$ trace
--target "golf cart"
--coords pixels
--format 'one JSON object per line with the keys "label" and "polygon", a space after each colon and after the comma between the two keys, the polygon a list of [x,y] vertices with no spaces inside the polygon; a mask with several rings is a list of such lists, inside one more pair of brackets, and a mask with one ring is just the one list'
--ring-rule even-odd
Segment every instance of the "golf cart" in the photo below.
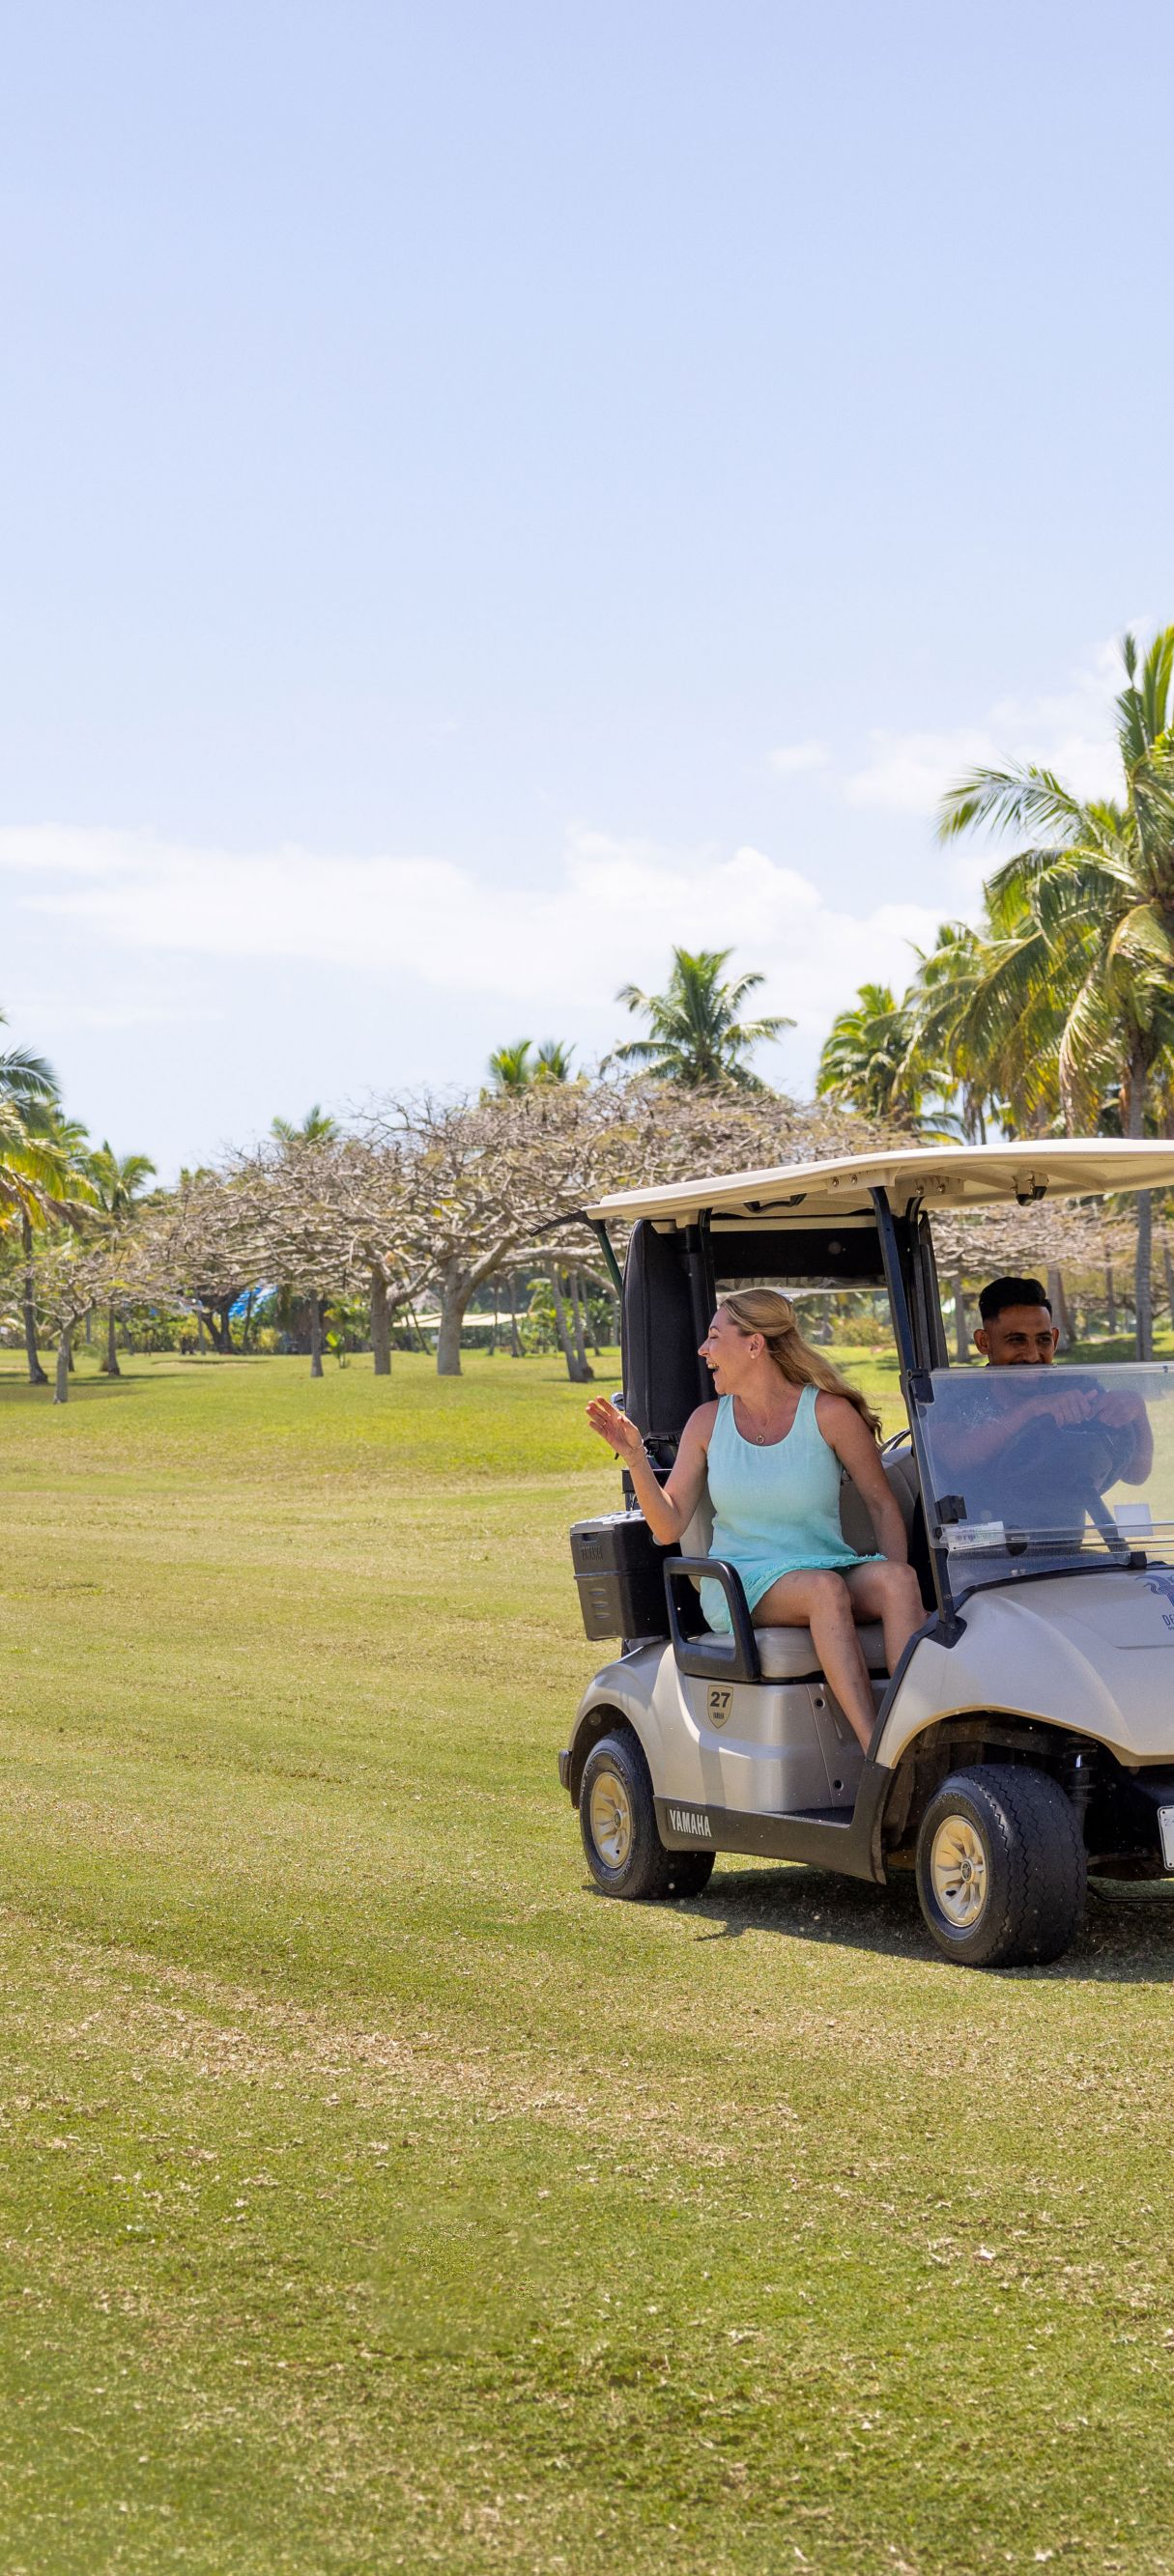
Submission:
{"label": "golf cart", "polygon": [[[754,1628],[736,1569],[707,1555],[713,1521],[704,1498],[678,1549],[657,1546],[627,1487],[628,1509],[575,1526],[571,1546],[587,1637],[622,1641],[585,1692],[558,1773],[579,1813],[588,1866],[603,1892],[630,1898],[700,1893],[720,1851],[808,1863],[879,1883],[912,1868],[931,1937],[957,1963],[992,1968],[1059,1957],[1081,1922],[1088,1867],[1110,1877],[1174,1873],[1174,1362],[978,1370],[948,1363],[931,1231],[932,1214],[1174,1186],[1174,1144],[1069,1139],[1038,1144],[907,1149],[622,1192],[586,1212],[620,1282],[608,1227],[631,1228],[622,1282],[624,1403],[658,1476],[670,1473],[686,1418],[714,1389],[697,1352],[720,1294],[756,1282],[797,1294],[836,1287],[885,1292],[909,1425],[882,1453],[921,1579],[926,1621],[889,1674],[879,1625],[859,1628],[877,1709],[866,1754],[822,1675],[808,1628]],[[864,1551],[876,1544],[858,1493],[845,1478],[840,1513],[847,1543]],[[722,1585],[733,1633],[707,1629],[696,1588],[703,1573]],[[1060,1379],[1074,1399],[1065,1422],[1040,1411],[1040,1393]]]}

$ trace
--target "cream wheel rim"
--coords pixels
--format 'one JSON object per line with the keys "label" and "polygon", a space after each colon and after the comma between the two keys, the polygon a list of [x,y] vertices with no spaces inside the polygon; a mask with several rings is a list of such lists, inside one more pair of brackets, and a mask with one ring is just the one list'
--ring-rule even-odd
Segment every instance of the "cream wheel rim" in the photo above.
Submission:
{"label": "cream wheel rim", "polygon": [[624,1866],[632,1849],[633,1821],[631,1802],[626,1786],[618,1774],[609,1768],[603,1768],[595,1776],[591,1785],[589,1805],[589,1821],[592,1840],[599,1857],[609,1869],[618,1870]]}
{"label": "cream wheel rim", "polygon": [[971,1929],[983,1912],[988,1896],[988,1866],[986,1850],[977,1828],[964,1816],[957,1814],[945,1818],[936,1831],[930,1853],[930,1876],[935,1898],[946,1921],[957,1930]]}

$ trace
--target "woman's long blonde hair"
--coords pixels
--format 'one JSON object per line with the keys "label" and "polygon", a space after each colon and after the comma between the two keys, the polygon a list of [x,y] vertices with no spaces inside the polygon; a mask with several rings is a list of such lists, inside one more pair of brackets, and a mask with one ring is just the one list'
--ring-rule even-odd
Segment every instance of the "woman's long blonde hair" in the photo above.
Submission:
{"label": "woman's long blonde hair", "polygon": [[879,1418],[864,1398],[801,1334],[792,1302],[776,1289],[757,1287],[721,1295],[718,1301],[745,1337],[758,1333],[763,1339],[769,1356],[790,1385],[810,1386],[844,1398],[855,1408],[878,1442],[883,1428]]}

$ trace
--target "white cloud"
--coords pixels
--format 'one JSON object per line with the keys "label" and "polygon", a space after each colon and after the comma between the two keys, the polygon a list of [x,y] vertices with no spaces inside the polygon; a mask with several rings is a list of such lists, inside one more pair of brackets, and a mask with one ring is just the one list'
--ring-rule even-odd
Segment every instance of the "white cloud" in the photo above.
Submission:
{"label": "white cloud", "polygon": [[991,708],[980,725],[936,732],[873,731],[870,759],[844,780],[844,798],[855,806],[933,816],[946,788],[976,765],[1003,766],[1029,760],[1051,769],[1082,798],[1111,792],[1119,776],[1110,702],[1121,681],[1118,647],[1105,643],[1064,692],[1022,700],[1004,699]]}
{"label": "white cloud", "polygon": [[79,924],[123,952],[305,961],[364,974],[407,976],[441,992],[610,1011],[619,983],[662,981],[671,945],[733,947],[737,962],[764,970],[761,1008],[787,1012],[807,1035],[824,1034],[829,1017],[865,978],[907,980],[910,942],[932,941],[939,913],[912,904],[882,904],[861,915],[832,905],[810,878],[751,847],[673,849],[581,830],[571,833],[547,886],[538,890],[488,882],[442,858],[325,856],[294,846],[245,854],[172,843],[140,834],[46,828],[0,830],[0,864],[25,912]]}
{"label": "white cloud", "polygon": [[933,814],[947,786],[977,764],[995,763],[999,756],[993,736],[982,732],[963,729],[953,732],[896,733],[877,729],[870,736],[874,754],[867,765],[846,779],[843,793],[850,804],[904,813]]}
{"label": "white cloud", "polygon": [[831,756],[829,746],[821,740],[808,740],[776,748],[768,755],[770,767],[779,775],[792,775],[828,766]]}

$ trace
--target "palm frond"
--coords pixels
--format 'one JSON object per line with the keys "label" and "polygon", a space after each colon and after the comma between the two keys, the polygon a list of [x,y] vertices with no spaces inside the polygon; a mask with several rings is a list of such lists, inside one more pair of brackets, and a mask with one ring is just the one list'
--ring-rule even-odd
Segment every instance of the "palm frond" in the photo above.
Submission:
{"label": "palm frond", "polygon": [[979,767],[971,770],[963,780],[946,791],[939,806],[937,835],[943,842],[979,825],[1000,833],[1016,828],[1033,832],[1050,830],[1070,838],[1077,835],[1084,808],[1050,771],[1027,763],[1001,771]]}

